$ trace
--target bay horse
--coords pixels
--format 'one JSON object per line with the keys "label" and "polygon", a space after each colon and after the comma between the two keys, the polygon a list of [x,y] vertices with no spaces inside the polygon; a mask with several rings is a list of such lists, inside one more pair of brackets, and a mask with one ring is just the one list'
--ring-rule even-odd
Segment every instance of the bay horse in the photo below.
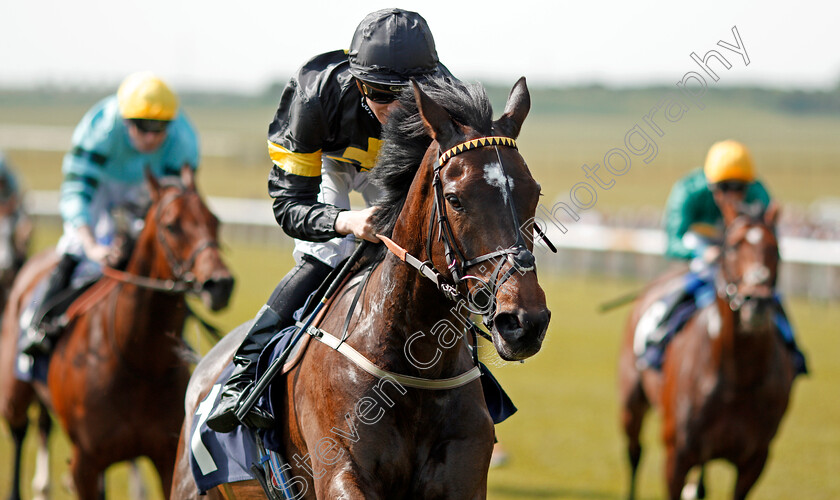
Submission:
{"label": "bay horse", "polygon": [[152,203],[124,272],[104,267],[104,276],[72,305],[65,315],[69,318],[49,363],[46,386],[42,382],[26,383],[15,378],[13,372],[21,311],[28,305],[34,288],[59,260],[53,251],[43,252],[26,263],[13,288],[4,316],[0,360],[0,408],[15,437],[16,471],[18,475],[21,445],[27,429],[27,409],[35,397],[49,404],[69,437],[73,448],[70,467],[76,494],[83,499],[93,499],[104,493],[103,472],[115,462],[146,456],[152,461],[158,472],[164,492],[168,497],[183,411],[183,398],[190,374],[181,334],[188,311],[184,294],[195,292],[212,311],[226,307],[234,281],[218,249],[218,220],[208,209],[196,188],[192,169],[184,165],[179,177],[156,179],[146,172]]}
{"label": "bay horse", "polygon": [[[274,400],[284,456],[290,461],[292,475],[300,481],[297,499],[393,499],[397,498],[484,499],[495,430],[478,379],[452,389],[433,390],[404,386],[395,377],[419,377],[433,383],[468,373],[476,365],[459,326],[464,324],[464,302],[451,302],[441,291],[482,294],[489,301],[477,300],[497,350],[505,360],[523,360],[539,352],[550,317],[534,266],[530,228],[523,239],[519,227],[533,219],[541,190],[518,151],[513,146],[531,103],[524,77],[513,88],[502,116],[496,122],[483,88],[438,80],[413,85],[399,97],[401,106],[393,112],[383,132],[383,145],[371,176],[384,193],[378,204],[376,227],[383,238],[388,237],[400,257],[378,244],[371,257],[376,263],[363,285],[343,342],[393,377],[378,378],[322,342],[310,342],[301,360],[280,380],[282,401]],[[196,368],[187,392],[186,412],[171,498],[198,498],[199,493],[190,470],[189,448],[193,433],[191,416],[232,356],[243,334],[241,327],[211,350]],[[355,295],[344,286],[317,327],[339,336]],[[258,481],[241,481],[218,486],[208,491],[208,498],[264,498]],[[423,274],[405,264],[411,256],[427,256],[430,262],[421,266]],[[440,279],[440,289],[428,276]]]}
{"label": "bay horse", "polygon": [[662,420],[662,434],[666,455],[664,471],[669,499],[678,499],[683,492],[688,472],[695,467],[701,468],[698,484],[691,486],[701,498],[705,495],[703,464],[714,459],[725,459],[737,468],[737,477],[733,498],[744,499],[764,469],[770,444],[786,411],[794,376],[793,363],[774,322],[774,295],[779,257],[775,226],[778,214],[777,205],[773,204],[761,215],[739,214],[735,206],[726,204],[721,207],[726,228],[722,245],[714,302],[696,313],[667,345],[661,373],[652,369],[638,370],[633,346],[634,332],[641,316],[662,294],[668,280],[658,280],[637,301],[626,327],[619,362],[619,390],[622,421],[631,469],[629,499],[635,499],[637,470],[641,455],[640,432],[644,416],[651,404],[659,410]]}

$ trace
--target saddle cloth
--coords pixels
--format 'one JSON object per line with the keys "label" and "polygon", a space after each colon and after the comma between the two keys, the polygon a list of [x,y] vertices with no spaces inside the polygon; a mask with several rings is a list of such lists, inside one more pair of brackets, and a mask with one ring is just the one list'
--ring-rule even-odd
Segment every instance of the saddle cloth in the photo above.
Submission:
{"label": "saddle cloth", "polygon": [[[262,471],[268,461],[268,479],[280,492],[283,480],[277,466],[282,448],[281,437],[277,429],[254,430],[239,425],[234,432],[218,433],[206,426],[206,419],[220,401],[221,389],[232,373],[233,367],[232,361],[224,369],[206,397],[196,409],[191,426],[190,453],[191,469],[197,485],[202,493],[224,483],[254,479],[251,469],[256,463]],[[518,410],[484,363],[480,363],[482,388],[487,406],[494,423],[500,423]],[[290,326],[275,335],[262,351],[257,366],[257,377],[263,374],[270,365],[288,346],[296,331],[297,326]],[[275,416],[281,415],[281,409],[273,407],[272,402],[284,397],[283,376],[277,376],[256,404]],[[303,355],[310,339],[305,333],[289,354],[281,374],[286,373]]]}
{"label": "saddle cloth", "polygon": [[[222,388],[233,372],[234,366],[232,362],[225,367],[207,395],[197,408],[192,421],[190,443],[190,465],[197,487],[202,494],[216,486],[226,483],[254,479],[251,469],[255,464],[262,468],[266,461],[280,462],[276,451],[268,451],[262,454],[256,440],[262,439],[262,430],[260,436],[256,436],[256,430],[241,426],[229,433],[218,433],[206,426],[206,419],[219,402]],[[261,357],[261,364],[265,363],[262,358],[271,358],[266,354],[277,350],[281,351],[287,347],[296,327],[289,327],[278,333],[264,349]],[[271,395],[271,385],[262,398],[258,401],[257,405],[267,410],[267,395]],[[271,481],[276,484],[280,480],[271,476]],[[295,346],[300,349],[304,339]],[[294,357],[296,353],[291,353],[290,360]],[[273,446],[274,450],[279,450],[278,446]]]}

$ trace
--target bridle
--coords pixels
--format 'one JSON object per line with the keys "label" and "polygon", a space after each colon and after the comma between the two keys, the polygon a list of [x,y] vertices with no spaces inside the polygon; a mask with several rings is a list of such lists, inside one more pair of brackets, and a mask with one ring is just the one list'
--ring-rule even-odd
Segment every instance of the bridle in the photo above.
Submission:
{"label": "bridle", "polygon": [[[435,282],[441,292],[453,301],[466,300],[457,287],[466,279],[474,279],[481,282],[490,298],[487,305],[474,312],[482,315],[485,326],[491,328],[496,305],[496,291],[516,272],[522,274],[535,270],[535,259],[533,254],[527,247],[521,233],[518,214],[514,203],[509,179],[499,152],[498,147],[518,148],[515,141],[509,137],[489,136],[462,142],[440,154],[433,173],[434,205],[430,214],[429,225],[426,242],[427,260],[422,262],[410,254],[386,237],[378,235],[399,258],[418,270],[424,276]],[[510,209],[516,239],[513,245],[469,259],[462,252],[456,241],[452,227],[447,215],[440,173],[444,165],[455,156],[480,147],[494,147],[504,179],[502,188]],[[451,284],[443,274],[435,268],[432,258],[432,246],[437,229],[437,241],[442,242],[448,271],[452,279]],[[467,274],[468,269],[497,258],[494,270],[488,283],[475,276]],[[502,272],[505,262],[510,264],[506,271]],[[538,230],[538,234],[545,239],[544,233]]]}
{"label": "bridle", "polygon": [[[729,236],[732,227],[728,227],[724,230],[723,239],[723,243],[721,247],[721,265],[720,272],[717,276],[717,290],[720,297],[727,301],[729,306],[732,311],[738,311],[747,301],[755,299],[766,299],[770,297],[755,297],[743,294],[740,287],[744,283],[746,275],[735,278],[731,277],[726,264],[726,256],[729,252],[736,251],[746,238],[746,234],[735,241],[731,242]],[[738,218],[746,218],[751,222],[758,222],[766,227],[761,218],[745,214]],[[764,276],[754,277],[752,281],[763,281],[768,277]],[[756,272],[769,272],[765,266],[760,266]],[[777,243],[776,248],[776,255],[778,259],[779,252]],[[734,222],[729,226],[735,226]]]}
{"label": "bridle", "polygon": [[142,276],[115,269],[108,266],[103,266],[103,274],[116,280],[157,291],[172,293],[199,293],[201,289],[201,284],[197,282],[192,270],[198,256],[206,249],[219,247],[218,241],[209,237],[194,247],[188,258],[182,260],[175,253],[164,234],[166,228],[160,224],[161,215],[166,207],[177,199],[186,194],[187,190],[176,184],[172,185],[180,190],[170,193],[163,198],[157,205],[154,217],[156,228],[156,236],[167,264],[173,274],[173,279],[159,279]]}

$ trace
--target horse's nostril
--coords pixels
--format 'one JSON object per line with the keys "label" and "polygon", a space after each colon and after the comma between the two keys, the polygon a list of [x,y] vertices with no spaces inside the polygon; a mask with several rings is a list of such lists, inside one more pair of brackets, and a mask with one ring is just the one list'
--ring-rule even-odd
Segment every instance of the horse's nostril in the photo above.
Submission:
{"label": "horse's nostril", "polygon": [[214,297],[214,301],[219,302],[223,300],[226,302],[232,292],[234,284],[234,279],[229,276],[214,278],[209,279],[202,284],[202,289]]}
{"label": "horse's nostril", "polygon": [[516,338],[522,335],[523,326],[519,319],[518,315],[510,313],[499,313],[494,319],[494,324],[499,332],[504,336],[510,336]]}

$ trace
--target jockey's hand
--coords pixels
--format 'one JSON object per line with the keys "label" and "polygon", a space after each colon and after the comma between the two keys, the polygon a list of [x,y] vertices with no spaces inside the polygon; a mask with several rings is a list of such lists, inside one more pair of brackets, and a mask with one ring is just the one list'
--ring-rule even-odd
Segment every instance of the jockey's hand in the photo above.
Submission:
{"label": "jockey's hand", "polygon": [[78,235],[82,243],[85,255],[91,260],[104,265],[108,265],[112,261],[110,256],[114,253],[112,248],[97,242],[90,227],[86,225],[78,227]]}
{"label": "jockey's hand", "polygon": [[712,245],[706,248],[703,253],[702,256],[703,261],[707,263],[712,263],[718,259],[720,255],[721,251],[719,246]]}
{"label": "jockey's hand", "polygon": [[352,234],[358,238],[376,243],[380,241],[376,236],[374,227],[372,223],[372,216],[378,207],[370,207],[364,210],[354,211],[355,210],[340,212],[336,219],[334,227],[338,233],[343,235]]}
{"label": "jockey's hand", "polygon": [[109,260],[109,256],[111,255],[111,248],[108,246],[102,245],[98,243],[94,243],[91,245],[86,245],[84,248],[85,253],[90,260],[106,265]]}

